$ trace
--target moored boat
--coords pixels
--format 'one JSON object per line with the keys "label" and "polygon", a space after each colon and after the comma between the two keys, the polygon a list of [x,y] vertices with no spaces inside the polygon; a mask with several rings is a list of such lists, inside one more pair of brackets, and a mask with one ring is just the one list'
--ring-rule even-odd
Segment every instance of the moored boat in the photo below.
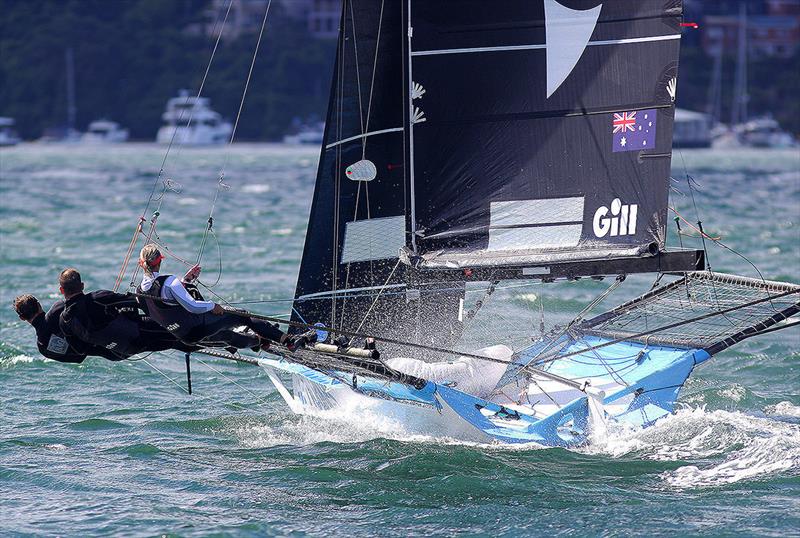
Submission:
{"label": "moored boat", "polygon": [[188,90],[181,90],[178,97],[170,98],[161,119],[167,124],[160,128],[157,134],[156,141],[161,144],[169,144],[173,142],[184,145],[208,145],[223,144],[229,141],[232,131],[231,123],[224,121],[219,113],[211,109],[209,98],[190,96]]}

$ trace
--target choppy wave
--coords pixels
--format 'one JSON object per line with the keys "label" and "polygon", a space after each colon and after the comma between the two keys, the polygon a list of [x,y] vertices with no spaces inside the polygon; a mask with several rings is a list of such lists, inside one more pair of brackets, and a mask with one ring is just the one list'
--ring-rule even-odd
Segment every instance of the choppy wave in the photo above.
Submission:
{"label": "choppy wave", "polygon": [[800,417],[800,406],[796,406],[787,401],[783,401],[771,406],[767,406],[765,409],[765,414],[787,417]]}
{"label": "choppy wave", "polygon": [[269,192],[271,190],[271,186],[268,184],[246,184],[241,187],[241,192],[245,193],[254,194],[261,194]]}
{"label": "choppy wave", "polygon": [[[654,426],[643,430],[612,430],[608,437],[587,450],[592,453],[609,455],[613,457],[633,456],[661,461],[704,460],[702,459],[721,460],[699,465],[686,465],[662,474],[661,478],[670,486],[685,489],[723,485],[746,480],[765,478],[775,473],[786,472],[793,474],[800,472],[800,426],[766,417],[758,417],[736,411],[708,411],[703,408],[683,409],[657,422]],[[800,408],[783,401],[781,407],[784,412],[800,414]]]}
{"label": "choppy wave", "polygon": [[24,363],[29,363],[33,362],[37,359],[32,356],[24,354],[18,354],[3,358],[0,358],[0,366],[8,367],[13,366],[17,364]]}
{"label": "choppy wave", "polygon": [[[764,479],[780,473],[800,474],[800,425],[767,417],[759,417],[736,411],[708,411],[703,408],[686,408],[659,421],[653,426],[644,430],[612,424],[608,436],[575,452],[613,460],[628,458],[665,462],[696,462],[660,474],[660,479],[669,487],[684,489],[715,487],[742,481]],[[302,446],[323,443],[349,444],[384,439],[414,443],[462,445],[482,450],[523,451],[549,449],[533,443],[518,445],[484,444],[416,433],[405,424],[379,414],[357,410],[338,409],[330,412],[318,411],[312,416],[285,415],[268,423],[250,423],[237,426],[233,432],[242,445],[248,448],[266,448],[279,445]],[[800,407],[782,401],[768,412],[790,416],[800,416]]]}

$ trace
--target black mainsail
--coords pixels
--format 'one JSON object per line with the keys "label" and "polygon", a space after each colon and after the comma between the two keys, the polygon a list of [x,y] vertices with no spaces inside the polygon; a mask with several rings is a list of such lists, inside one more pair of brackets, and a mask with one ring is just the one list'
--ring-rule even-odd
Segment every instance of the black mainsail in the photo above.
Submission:
{"label": "black mainsail", "polygon": [[586,0],[511,0],[497,3],[477,1],[345,0],[324,141],[292,319],[347,329],[379,330],[382,334],[420,340],[421,334],[460,335],[464,280],[595,275],[702,268],[702,258],[694,251],[670,258],[665,249],[672,130],[682,7],[680,0],[625,2]]}
{"label": "black mainsail", "polygon": [[464,286],[447,284],[445,288],[429,284],[412,285],[408,267],[399,262],[399,252],[409,244],[410,205],[407,128],[409,84],[407,74],[406,34],[407,4],[396,0],[376,2],[346,0],[344,4],[325,133],[311,212],[292,314],[293,320],[352,330],[379,331],[383,334],[420,339],[418,327],[434,324],[439,334],[458,336],[457,312]]}
{"label": "black mainsail", "polygon": [[426,90],[418,108],[425,121],[413,124],[414,229],[418,251],[425,267],[459,267],[496,266],[651,255],[664,250],[674,106],[682,11],[680,1],[648,0],[633,2],[540,0],[495,2],[412,2],[413,46],[411,52],[413,80]]}

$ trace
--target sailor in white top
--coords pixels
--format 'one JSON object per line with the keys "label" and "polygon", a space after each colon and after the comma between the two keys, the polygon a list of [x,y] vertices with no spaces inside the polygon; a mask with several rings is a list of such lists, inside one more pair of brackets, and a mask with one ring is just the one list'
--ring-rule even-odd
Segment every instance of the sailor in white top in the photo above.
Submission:
{"label": "sailor in white top", "polygon": [[[185,286],[188,283],[186,277],[180,281],[175,275],[169,275],[162,285],[160,296],[162,300],[178,303],[191,313],[200,314],[212,311],[216,305],[211,301],[198,301],[190,295]],[[150,274],[145,274],[141,283],[141,289],[146,292],[150,290],[154,282],[159,276],[159,272],[154,272]]]}
{"label": "sailor in white top", "polygon": [[[155,244],[147,244],[140,253],[139,264],[146,273],[137,291],[142,295],[143,307],[151,318],[183,342],[190,344],[242,348],[248,347],[255,350],[266,348],[270,342],[280,343],[293,350],[306,344],[302,337],[290,337],[276,326],[261,320],[228,312],[219,304],[203,300],[197,291],[194,298],[187,288],[200,274],[200,267],[196,265],[187,272],[182,280],[172,275],[160,275],[159,272],[163,256]],[[252,333],[233,330],[246,326]]]}

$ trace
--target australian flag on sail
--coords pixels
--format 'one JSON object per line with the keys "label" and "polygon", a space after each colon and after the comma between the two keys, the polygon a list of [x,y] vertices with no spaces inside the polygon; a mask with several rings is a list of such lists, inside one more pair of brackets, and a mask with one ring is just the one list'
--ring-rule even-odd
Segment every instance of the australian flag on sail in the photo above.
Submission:
{"label": "australian flag on sail", "polygon": [[656,109],[613,113],[613,152],[636,151],[654,148],[656,140]]}

